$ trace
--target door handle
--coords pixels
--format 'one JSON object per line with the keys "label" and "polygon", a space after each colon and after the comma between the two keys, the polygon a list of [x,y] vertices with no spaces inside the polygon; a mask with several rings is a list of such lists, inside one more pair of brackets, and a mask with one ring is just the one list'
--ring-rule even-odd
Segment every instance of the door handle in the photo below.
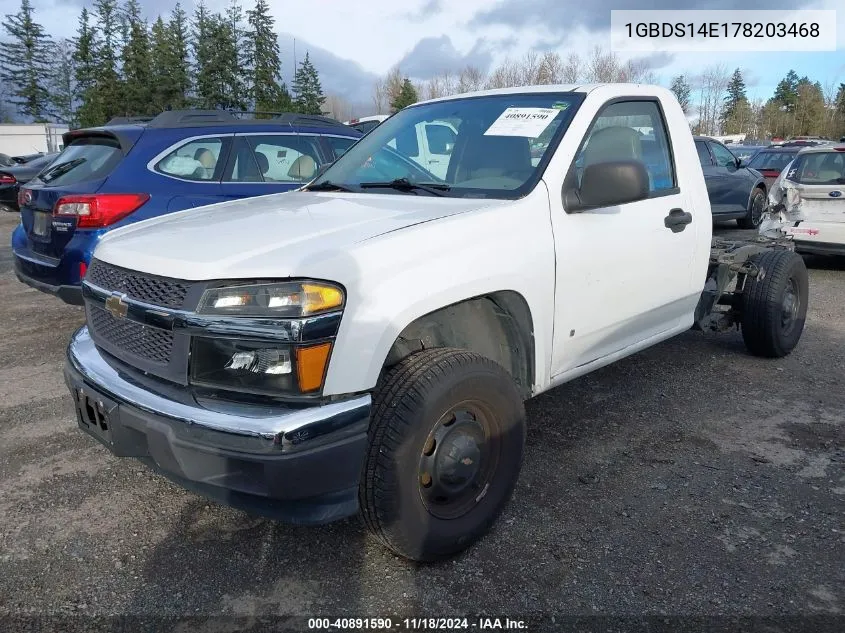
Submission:
{"label": "door handle", "polygon": [[664,220],[664,225],[674,233],[682,232],[686,227],[686,225],[691,224],[693,220],[691,212],[684,212],[681,208],[676,208],[671,210]]}

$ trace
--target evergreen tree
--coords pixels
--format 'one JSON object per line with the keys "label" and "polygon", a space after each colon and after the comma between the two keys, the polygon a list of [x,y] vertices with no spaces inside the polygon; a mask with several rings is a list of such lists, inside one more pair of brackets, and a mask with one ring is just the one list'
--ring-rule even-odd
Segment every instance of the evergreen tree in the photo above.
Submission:
{"label": "evergreen tree", "polygon": [[780,105],[785,107],[787,111],[792,111],[798,98],[798,85],[799,79],[794,70],[790,70],[784,79],[779,82],[776,88],[773,101]]}
{"label": "evergreen tree", "polygon": [[392,112],[396,112],[406,107],[415,103],[419,100],[417,93],[409,78],[405,77],[403,80],[401,88],[399,92],[391,103]]}
{"label": "evergreen tree", "polygon": [[170,20],[167,25],[168,35],[168,54],[171,65],[170,69],[174,91],[170,104],[173,109],[185,108],[191,88],[191,81],[189,47],[190,34],[187,16],[181,5],[177,3],[172,11]]}
{"label": "evergreen tree", "polygon": [[20,113],[37,121],[44,121],[49,112],[49,93],[47,89],[51,75],[50,68],[53,52],[53,46],[50,39],[44,32],[43,27],[34,21],[34,9],[29,0],[21,0],[20,10],[15,14],[7,14],[3,26],[11,40],[0,47],[0,78],[10,94],[11,102],[17,106]]}
{"label": "evergreen tree", "polygon": [[97,48],[98,44],[96,28],[90,24],[90,13],[83,7],[79,20],[77,35],[74,41],[74,50],[73,57],[75,68],[76,89],[82,102],[76,112],[76,122],[83,127],[95,125],[102,123],[104,116],[100,110],[95,92],[97,69]]}
{"label": "evergreen tree", "polygon": [[77,36],[73,39],[74,46],[73,59],[75,67],[75,78],[79,90],[83,93],[91,88],[94,84],[96,62],[95,58],[96,38],[96,30],[90,23],[88,10],[83,7],[80,15]]}
{"label": "evergreen tree", "polygon": [[720,120],[722,125],[722,132],[728,134],[745,132],[751,122],[751,111],[746,94],[745,82],[738,67],[732,75],[727,87],[727,93],[724,99]]}
{"label": "evergreen tree", "polygon": [[323,93],[317,70],[310,61],[309,53],[306,53],[304,61],[300,63],[299,67],[296,71],[294,80],[292,85],[295,96],[294,107],[296,111],[304,114],[323,115],[323,108],[326,98]]}
{"label": "evergreen tree", "polygon": [[729,111],[742,101],[747,101],[746,88],[745,83],[739,68],[737,68],[732,75],[727,87],[727,94],[724,100],[725,109]]}
{"label": "evergreen tree", "polygon": [[74,44],[68,40],[62,40],[56,44],[53,68],[50,80],[51,112],[57,121],[71,125],[75,124],[76,88],[76,71],[74,59]]}
{"label": "evergreen tree", "polygon": [[246,109],[248,98],[247,79],[244,70],[247,65],[247,35],[243,25],[244,13],[238,0],[231,0],[230,4],[224,14],[225,20],[230,32],[229,38],[232,44],[227,51],[228,56],[225,60],[225,65],[230,76],[229,93],[229,100],[241,109]]}
{"label": "evergreen tree", "polygon": [[116,0],[94,0],[94,15],[96,19],[99,36],[95,50],[95,62],[94,85],[88,100],[92,114],[96,115],[98,119],[87,123],[91,125],[102,124],[123,110],[122,86],[118,72],[118,49],[120,34],[120,19]]}
{"label": "evergreen tree", "polygon": [[239,56],[233,30],[225,17],[218,14],[210,15],[204,5],[199,4],[195,14],[194,33],[194,55],[196,67],[196,102],[199,107],[214,109],[242,109],[246,108],[245,95],[239,91],[238,85],[243,71],[238,60]]}
{"label": "evergreen tree", "polygon": [[127,0],[124,10],[128,31],[128,38],[124,46],[122,53],[124,113],[128,115],[137,115],[152,114],[152,95],[150,49],[149,36],[146,23],[141,16],[141,10],[137,0]]}
{"label": "evergreen tree", "polygon": [[291,98],[286,86],[281,80],[281,66],[278,39],[274,31],[274,21],[269,12],[269,7],[266,0],[256,0],[255,8],[247,12],[249,28],[248,36],[248,63],[251,70],[250,88],[255,110],[261,112],[286,111],[292,108]]}
{"label": "evergreen tree", "polygon": [[150,62],[151,84],[151,108],[153,112],[160,112],[172,106],[173,95],[176,92],[171,72],[170,45],[170,34],[167,26],[161,16],[157,17],[150,30]]}
{"label": "evergreen tree", "polygon": [[194,101],[197,106],[203,108],[214,107],[210,103],[214,93],[214,70],[212,66],[213,56],[213,42],[211,41],[212,19],[203,1],[201,0],[197,3],[194,15],[192,33],[192,49],[194,64],[195,88],[196,92]]}
{"label": "evergreen tree", "polygon": [[674,93],[680,104],[685,114],[688,114],[690,109],[691,89],[684,75],[673,77],[670,90]]}

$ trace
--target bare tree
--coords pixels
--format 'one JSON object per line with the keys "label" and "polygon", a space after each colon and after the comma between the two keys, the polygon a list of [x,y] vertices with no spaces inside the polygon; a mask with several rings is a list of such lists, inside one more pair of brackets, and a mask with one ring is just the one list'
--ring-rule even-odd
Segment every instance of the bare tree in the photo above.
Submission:
{"label": "bare tree", "polygon": [[547,51],[541,58],[537,79],[537,84],[558,84],[563,82],[562,78],[564,69],[564,63],[559,54],[553,51]]}
{"label": "bare tree", "polygon": [[468,66],[460,71],[456,88],[456,92],[463,93],[475,91],[483,89],[486,79],[485,74],[478,68],[474,66]]}
{"label": "bare tree", "polygon": [[582,79],[583,73],[583,63],[579,55],[572,51],[567,57],[566,62],[561,73],[561,82],[566,83],[576,83]]}
{"label": "bare tree", "polygon": [[486,88],[499,88],[512,87],[520,85],[522,74],[521,65],[507,57],[490,75],[486,84]]}
{"label": "bare tree", "polygon": [[707,68],[695,78],[695,88],[698,94],[698,123],[697,127],[698,133],[706,135],[714,135],[719,133],[719,118],[724,96],[730,77],[727,67],[723,64],[718,64]]}
{"label": "bare tree", "polygon": [[372,98],[373,98],[373,105],[376,114],[383,114],[387,112],[389,105],[387,97],[386,84],[384,80],[380,79],[374,83]]}
{"label": "bare tree", "polygon": [[334,94],[327,94],[323,107],[328,116],[340,121],[346,121],[354,117],[354,107],[344,97]]}

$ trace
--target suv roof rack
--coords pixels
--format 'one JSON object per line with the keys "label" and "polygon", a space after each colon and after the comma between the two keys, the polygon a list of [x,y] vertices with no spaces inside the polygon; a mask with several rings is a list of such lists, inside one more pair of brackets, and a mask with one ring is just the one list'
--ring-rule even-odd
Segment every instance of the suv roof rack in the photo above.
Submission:
{"label": "suv roof rack", "polygon": [[106,127],[120,125],[125,125],[142,123],[146,123],[152,120],[153,116],[135,116],[133,117],[114,117],[107,122],[103,127]]}
{"label": "suv roof rack", "polygon": [[[170,110],[146,120],[148,128],[171,128],[226,124],[242,125],[246,124],[257,125],[274,125],[283,124],[320,127],[335,126],[345,126],[339,121],[325,116],[300,114],[287,112],[261,112],[217,110]],[[270,117],[258,119],[254,115],[264,115]]]}

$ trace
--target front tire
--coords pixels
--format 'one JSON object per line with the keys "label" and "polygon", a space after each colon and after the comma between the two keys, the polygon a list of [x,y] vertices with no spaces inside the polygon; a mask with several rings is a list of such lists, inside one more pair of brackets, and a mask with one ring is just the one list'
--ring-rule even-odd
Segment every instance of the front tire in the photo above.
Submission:
{"label": "front tire", "polygon": [[746,347],[754,355],[773,358],[778,358],[788,355],[798,343],[804,327],[808,303],[808,273],[803,260],[798,254],[788,250],[769,250],[749,258],[760,271],[757,277],[748,277],[743,290],[741,330]]}
{"label": "front tire", "polygon": [[762,221],[762,217],[766,207],[766,196],[764,191],[759,187],[755,188],[750,201],[748,211],[746,217],[737,220],[738,226],[743,229],[754,229],[758,228]]}
{"label": "front tire", "polygon": [[521,466],[525,436],[525,416],[522,399],[511,376],[495,362],[466,350],[438,348],[411,354],[383,374],[375,391],[369,434],[369,447],[359,491],[360,512],[369,530],[388,548],[409,560],[430,561],[446,558],[464,550],[487,532],[510,498]]}

